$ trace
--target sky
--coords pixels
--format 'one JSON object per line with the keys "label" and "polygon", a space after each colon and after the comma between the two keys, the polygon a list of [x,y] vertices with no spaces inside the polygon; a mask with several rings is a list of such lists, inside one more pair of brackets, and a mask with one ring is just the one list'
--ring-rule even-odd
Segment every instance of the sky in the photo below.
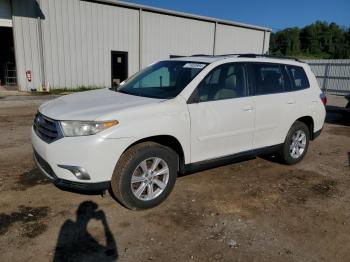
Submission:
{"label": "sky", "polygon": [[276,31],[289,27],[302,27],[318,20],[329,22],[335,22],[341,26],[350,27],[350,0],[292,0],[287,1],[283,0],[129,0],[125,2],[130,2],[140,4],[200,15],[250,24],[269,27]]}

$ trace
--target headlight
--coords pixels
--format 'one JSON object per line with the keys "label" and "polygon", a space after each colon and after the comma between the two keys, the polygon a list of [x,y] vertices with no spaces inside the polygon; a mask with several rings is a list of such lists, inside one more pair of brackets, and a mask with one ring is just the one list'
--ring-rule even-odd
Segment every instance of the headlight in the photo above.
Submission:
{"label": "headlight", "polygon": [[60,122],[64,135],[68,137],[79,136],[84,136],[93,135],[102,131],[118,124],[118,121],[114,120],[112,121],[60,121]]}

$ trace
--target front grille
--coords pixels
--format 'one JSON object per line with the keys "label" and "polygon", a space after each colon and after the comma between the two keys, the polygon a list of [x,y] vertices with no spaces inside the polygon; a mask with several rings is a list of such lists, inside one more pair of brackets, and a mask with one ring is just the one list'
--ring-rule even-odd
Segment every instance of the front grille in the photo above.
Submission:
{"label": "front grille", "polygon": [[60,129],[58,121],[49,118],[38,112],[35,117],[33,127],[36,134],[43,140],[48,143],[51,143],[63,137],[62,133]]}
{"label": "front grille", "polygon": [[54,172],[49,164],[34,150],[34,156],[37,162],[44,171],[50,176],[51,176],[51,178],[55,179],[56,177],[55,173]]}

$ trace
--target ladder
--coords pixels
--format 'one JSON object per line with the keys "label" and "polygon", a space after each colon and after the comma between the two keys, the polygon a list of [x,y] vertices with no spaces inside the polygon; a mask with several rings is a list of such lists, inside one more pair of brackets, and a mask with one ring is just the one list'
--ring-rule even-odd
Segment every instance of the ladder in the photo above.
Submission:
{"label": "ladder", "polygon": [[6,62],[5,65],[5,85],[9,85],[9,86],[13,85],[17,85],[17,83],[16,68],[15,63],[10,62]]}

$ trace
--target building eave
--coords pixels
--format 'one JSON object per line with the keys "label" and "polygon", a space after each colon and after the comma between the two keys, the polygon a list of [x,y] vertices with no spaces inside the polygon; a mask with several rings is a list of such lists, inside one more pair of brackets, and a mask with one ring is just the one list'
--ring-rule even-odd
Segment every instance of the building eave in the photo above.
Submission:
{"label": "building eave", "polygon": [[215,23],[234,26],[239,27],[268,32],[272,32],[272,29],[266,27],[262,27],[248,24],[231,21],[227,20],[217,19],[216,18],[197,15],[165,9],[153,7],[142,5],[120,1],[110,0],[80,0],[83,1],[92,2],[117,6],[152,12],[180,17]]}

